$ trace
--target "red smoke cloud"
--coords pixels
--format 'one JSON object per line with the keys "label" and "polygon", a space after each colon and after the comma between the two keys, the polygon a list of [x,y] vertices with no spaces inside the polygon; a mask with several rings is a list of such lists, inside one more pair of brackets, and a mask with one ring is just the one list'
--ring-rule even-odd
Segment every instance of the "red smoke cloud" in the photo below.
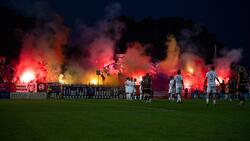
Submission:
{"label": "red smoke cloud", "polygon": [[134,43],[129,43],[128,46],[127,50],[125,54],[125,56],[122,62],[124,69],[124,74],[127,76],[135,78],[138,80],[139,79],[147,73],[151,72],[151,64],[150,60],[151,58],[145,54],[145,51],[142,45],[138,42],[132,42]]}
{"label": "red smoke cloud", "polygon": [[22,48],[21,53],[19,59],[19,63],[16,70],[15,77],[16,81],[19,81],[21,76],[26,69],[32,70],[35,75],[35,80],[40,81],[53,81],[51,82],[57,81],[58,77],[61,72],[61,66],[64,62],[63,48],[67,43],[68,39],[69,29],[62,24],[62,19],[56,15],[53,21],[49,22],[42,26],[36,28],[32,31],[26,34],[23,40]]}
{"label": "red smoke cloud", "polygon": [[[205,78],[206,73],[209,69],[208,70],[208,65],[206,65],[203,58],[193,53],[189,52],[184,52],[180,53],[180,47],[178,46],[178,42],[176,41],[174,36],[168,36],[166,46],[167,44],[167,55],[166,59],[162,62],[160,62],[160,66],[159,71],[162,72],[167,75],[176,75],[178,69],[182,70],[182,75],[184,80],[184,84],[185,88],[193,89],[197,88],[201,90],[203,90],[203,86]],[[241,50],[237,50],[233,49],[235,50],[227,51],[223,52],[222,57],[214,59],[214,64],[216,70],[215,70],[221,83],[223,79],[226,83],[227,82],[231,74],[231,69],[230,67],[232,63],[236,63],[240,60],[241,56]]]}
{"label": "red smoke cloud", "polygon": [[[35,80],[48,82],[53,81],[58,81],[59,76],[66,83],[84,83],[86,84],[98,81],[98,77],[96,74],[96,70],[100,70],[105,79],[104,83],[99,76],[100,84],[108,84],[113,85],[119,83],[118,73],[122,73],[123,77],[131,77],[139,79],[148,72],[154,75],[157,71],[166,75],[164,76],[176,75],[177,70],[181,68],[184,81],[185,87],[192,89],[198,88],[198,89],[202,90],[206,72],[208,71],[207,66],[202,57],[197,55],[193,52],[181,52],[181,48],[189,46],[185,44],[180,47],[179,43],[173,35],[167,37],[166,45],[167,51],[165,60],[158,62],[159,68],[155,68],[151,63],[152,58],[145,53],[145,46],[139,42],[132,42],[127,44],[127,49],[122,60],[118,62],[120,66],[118,67],[114,60],[115,56],[114,52],[121,35],[124,26],[122,23],[115,21],[111,22],[107,20],[100,21],[93,27],[88,27],[83,24],[79,34],[79,40],[77,41],[79,52],[88,55],[84,56],[79,55],[65,60],[63,51],[66,45],[68,45],[69,31],[70,31],[63,23],[62,19],[58,15],[54,15],[53,20],[43,25],[36,28],[32,31],[26,34],[23,40],[19,63],[17,67],[15,75],[16,81],[21,80],[23,75],[28,69],[35,76]],[[230,75],[230,65],[239,61],[241,54],[241,50],[234,50],[230,51],[224,52],[223,57],[217,58],[214,62],[219,78],[227,81]],[[62,65],[66,65],[65,70],[61,70]],[[33,79],[33,75],[25,75],[32,79]],[[110,70],[104,70],[108,65]],[[155,83],[161,83],[159,80]]]}

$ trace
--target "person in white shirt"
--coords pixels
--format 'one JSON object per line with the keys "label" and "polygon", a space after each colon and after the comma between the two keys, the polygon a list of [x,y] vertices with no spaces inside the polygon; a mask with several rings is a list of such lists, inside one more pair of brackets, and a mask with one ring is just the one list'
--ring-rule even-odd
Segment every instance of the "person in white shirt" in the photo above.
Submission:
{"label": "person in white shirt", "polygon": [[174,80],[173,76],[168,77],[170,78],[169,87],[168,93],[169,95],[169,103],[171,100],[174,101]]}
{"label": "person in white shirt", "polygon": [[126,78],[126,80],[124,84],[125,86],[125,91],[126,99],[129,100],[129,86],[130,88],[129,84],[130,86],[129,78]]}
{"label": "person in white shirt", "polygon": [[182,91],[183,89],[184,91],[184,86],[183,79],[181,75],[181,70],[179,70],[178,69],[177,74],[174,78],[174,82],[176,83],[174,83],[176,87],[175,92],[176,90],[177,99],[177,103],[182,103],[181,97]]}
{"label": "person in white shirt", "polygon": [[133,78],[129,78],[129,92],[128,99],[131,100],[132,100],[133,89],[134,87]]}
{"label": "person in white shirt", "polygon": [[206,77],[204,81],[204,87],[205,89],[207,83],[207,87],[206,92],[207,92],[206,103],[208,106],[209,102],[209,96],[212,95],[213,99],[213,104],[216,104],[216,84],[215,80],[217,80],[219,83],[220,85],[220,82],[215,71],[214,72],[215,68],[216,67],[212,66],[210,67],[210,71],[206,73]]}

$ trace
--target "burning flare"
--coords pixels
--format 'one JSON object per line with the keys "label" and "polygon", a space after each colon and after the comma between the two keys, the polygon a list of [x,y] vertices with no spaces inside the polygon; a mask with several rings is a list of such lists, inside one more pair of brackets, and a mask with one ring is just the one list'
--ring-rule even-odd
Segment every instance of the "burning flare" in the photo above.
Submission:
{"label": "burning flare", "polygon": [[59,83],[64,84],[65,84],[64,77],[63,73],[62,75],[61,73],[58,78]]}
{"label": "burning flare", "polygon": [[23,83],[28,83],[33,80],[35,80],[35,74],[33,70],[29,69],[25,70],[22,74],[20,78],[20,81]]}
{"label": "burning flare", "polygon": [[97,84],[98,81],[95,79],[91,79],[90,82],[90,84],[94,85],[98,85]]}

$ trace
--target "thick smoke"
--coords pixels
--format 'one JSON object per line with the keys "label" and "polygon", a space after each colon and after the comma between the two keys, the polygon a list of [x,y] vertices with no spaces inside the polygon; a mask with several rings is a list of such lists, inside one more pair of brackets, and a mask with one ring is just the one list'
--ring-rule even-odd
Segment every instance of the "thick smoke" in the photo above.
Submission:
{"label": "thick smoke", "polygon": [[[167,49],[166,58],[164,61],[160,62],[160,72],[166,75],[175,75],[178,69],[182,70],[182,75],[184,79],[184,83],[185,87],[193,89],[197,88],[201,90],[203,89],[203,84],[205,77],[206,72],[208,71],[208,66],[212,64],[207,64],[201,56],[199,56],[199,51],[196,45],[192,42],[191,37],[197,34],[201,30],[196,30],[193,32],[189,30],[183,30],[177,42],[176,38],[172,35],[168,36],[166,45]],[[226,83],[231,74],[231,63],[237,63],[241,58],[241,49],[235,49],[231,50],[222,52],[222,57],[215,59],[213,64],[219,77],[220,81],[225,80]]]}
{"label": "thick smoke", "polygon": [[[31,70],[39,81],[57,81],[58,76],[61,72],[61,67],[64,63],[64,59],[63,50],[65,46],[68,42],[69,29],[63,25],[63,19],[59,15],[52,13],[45,18],[50,18],[50,20],[46,19],[42,20],[43,19],[36,19],[40,22],[44,24],[38,24],[36,28],[31,31],[24,36],[22,46],[19,62],[17,67],[17,71],[15,75],[17,80],[18,80],[23,73],[28,70]],[[42,22],[47,21],[44,23]]]}
{"label": "thick smoke", "polygon": [[[105,84],[117,84],[118,80],[117,76],[113,76],[106,72],[105,73],[104,67],[114,63],[116,45],[121,36],[122,30],[125,26],[123,24],[117,21],[104,19],[98,22],[94,26],[90,27],[83,24],[78,25],[78,36],[73,42],[74,46],[80,51],[82,55],[77,57],[73,55],[68,61],[67,64],[65,73],[65,79],[66,83],[83,83],[87,84],[94,80],[98,82],[98,77],[96,73],[97,70],[101,71],[102,76],[105,77]],[[115,8],[112,5],[110,11],[119,10],[119,8]],[[99,78],[99,84],[103,84],[104,82]],[[108,6],[105,11],[109,11]]]}
{"label": "thick smoke", "polygon": [[181,32],[180,37],[177,38],[179,38],[178,43],[179,46],[182,47],[183,52],[188,52],[192,53],[199,54],[199,51],[197,47],[193,42],[191,39],[195,36],[197,36],[201,30],[198,25],[197,27],[196,25],[196,29],[195,27],[194,31],[192,31],[187,29],[183,29]]}
{"label": "thick smoke", "polygon": [[180,57],[182,73],[184,80],[184,84],[186,88],[197,88],[202,89],[203,87],[203,82],[205,77],[206,67],[204,60],[200,57],[194,54],[189,52],[184,52],[186,53],[181,54],[181,59]]}
{"label": "thick smoke", "polygon": [[[177,42],[175,37],[172,35],[168,36],[166,45],[167,49],[166,58],[164,61],[160,62],[160,72],[165,74],[166,75],[176,75],[178,69],[182,70],[182,74],[184,78],[184,83],[185,87],[189,88],[193,87],[192,88],[196,87],[201,89],[203,85],[202,81],[203,81],[204,77],[205,69],[206,68],[204,60],[200,57],[195,54],[196,48],[194,44],[188,40],[191,36],[189,35],[192,33],[187,33],[187,31],[184,31],[185,35],[183,39],[178,42]],[[183,52],[180,52],[180,51],[182,47]]]}
{"label": "thick smoke", "polygon": [[165,60],[161,62],[160,61],[159,67],[160,71],[165,73],[166,74],[171,74],[175,72],[179,67],[180,48],[179,47],[175,37],[173,35],[169,35],[167,38],[166,46],[167,48],[167,52],[166,56],[167,56]]}
{"label": "thick smoke", "polygon": [[222,57],[218,58],[217,57],[214,61],[214,63],[216,70],[216,71],[220,77],[220,79],[225,81],[226,82],[227,82],[229,78],[227,74],[230,74],[231,72],[231,64],[234,63],[238,63],[240,60],[242,56],[242,50],[240,49],[234,49],[230,50],[224,50],[222,53]]}
{"label": "thick smoke", "polygon": [[[118,48],[116,43],[121,39],[122,32],[125,27],[123,23],[112,19],[119,13],[121,6],[117,3],[106,7],[106,19],[99,21],[93,26],[88,26],[84,24],[78,24],[76,36],[69,41],[69,29],[63,25],[63,21],[61,17],[53,13],[49,10],[44,9],[39,6],[36,11],[40,11],[36,16],[39,23],[36,28],[26,34],[23,40],[22,48],[20,56],[20,62],[17,67],[16,78],[20,77],[27,69],[34,71],[37,79],[43,81],[58,81],[59,76],[66,83],[82,83],[86,84],[99,82],[99,84],[115,85],[119,83],[119,75],[121,74],[125,77],[131,77],[139,79],[147,73],[154,75],[156,71],[160,74],[164,74],[164,78],[170,75],[176,75],[177,70],[181,68],[184,79],[185,88],[197,88],[202,89],[206,71],[208,70],[206,63],[200,54],[197,45],[192,42],[191,38],[201,32],[199,28],[192,31],[184,29],[181,33],[180,37],[176,38],[173,34],[166,37],[166,56],[165,60],[157,63],[159,66],[157,70],[156,65],[151,62],[152,58],[144,53],[148,46],[135,41],[127,44],[127,49],[122,60],[117,64],[117,59],[115,55]],[[221,57],[214,60],[214,64],[220,79],[227,80],[230,75],[230,67],[232,63],[237,63],[241,57],[241,50],[234,50],[228,51],[224,51]],[[66,49],[72,54],[68,54],[66,59],[63,51]],[[160,84],[163,81],[153,81]],[[96,75],[99,70],[101,75]],[[63,70],[61,69],[63,65]]]}
{"label": "thick smoke", "polygon": [[141,79],[139,78],[147,73],[150,73],[152,68],[151,65],[151,57],[147,56],[145,53],[145,47],[144,47],[138,42],[132,42],[134,43],[129,43],[128,45],[127,52],[126,50],[125,56],[122,63],[124,68],[124,74],[127,76],[134,77],[138,79]]}

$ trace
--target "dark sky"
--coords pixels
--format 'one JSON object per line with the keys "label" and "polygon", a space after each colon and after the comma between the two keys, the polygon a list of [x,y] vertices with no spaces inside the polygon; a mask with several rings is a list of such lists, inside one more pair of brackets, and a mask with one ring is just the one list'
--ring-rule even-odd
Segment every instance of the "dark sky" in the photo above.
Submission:
{"label": "dark sky", "polygon": [[[144,17],[151,16],[155,18],[177,16],[182,17],[186,19],[191,19],[196,22],[200,24],[204,25],[208,28],[210,32],[214,33],[217,37],[226,47],[233,48],[241,48],[245,51],[245,55],[250,53],[248,47],[250,47],[249,37],[250,27],[250,1],[246,0],[42,0],[47,2],[49,7],[59,14],[63,16],[66,24],[73,27],[75,23],[79,21],[90,24],[100,19],[104,18],[106,14],[105,7],[113,3],[119,3],[121,6],[120,14],[123,14],[135,18],[137,21]],[[0,4],[7,6],[27,14],[32,11],[31,8],[36,1],[34,0],[0,0]]]}

